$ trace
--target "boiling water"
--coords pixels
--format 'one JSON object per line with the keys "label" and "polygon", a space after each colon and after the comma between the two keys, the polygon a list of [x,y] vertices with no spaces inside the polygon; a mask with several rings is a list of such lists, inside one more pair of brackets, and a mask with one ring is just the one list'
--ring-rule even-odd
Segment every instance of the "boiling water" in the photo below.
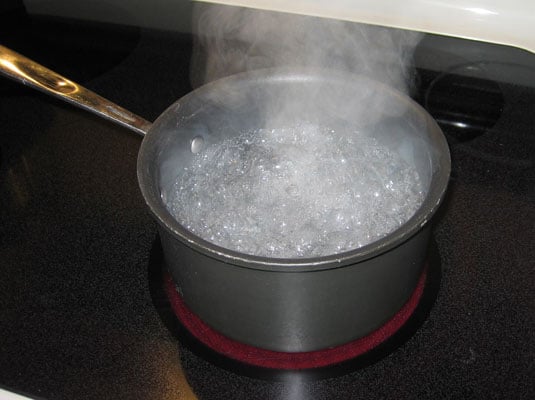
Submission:
{"label": "boiling water", "polygon": [[240,134],[217,145],[209,146],[194,156],[194,163],[179,174],[167,203],[168,209],[180,223],[192,232],[206,240],[226,248],[249,254],[278,258],[310,257],[334,254],[364,246],[384,236],[399,227],[413,215],[423,200],[425,194],[418,172],[393,151],[379,144],[374,138],[358,132],[340,131],[309,125],[282,129],[261,129]]}

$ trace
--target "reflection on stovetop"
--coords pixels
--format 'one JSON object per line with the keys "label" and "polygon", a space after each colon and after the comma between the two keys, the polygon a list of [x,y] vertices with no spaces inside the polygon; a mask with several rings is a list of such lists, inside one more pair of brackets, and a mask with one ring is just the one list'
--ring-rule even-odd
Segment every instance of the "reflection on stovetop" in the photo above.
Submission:
{"label": "reflection on stovetop", "polygon": [[[37,397],[58,399],[103,398],[176,398],[231,399],[270,398],[286,399],[393,398],[535,398],[533,361],[535,350],[534,290],[535,194],[535,90],[501,83],[491,83],[491,112],[482,133],[463,141],[449,134],[454,169],[448,195],[440,211],[434,233],[442,268],[442,279],[438,297],[423,325],[396,350],[367,366],[338,377],[310,382],[295,375],[286,382],[269,382],[225,370],[182,346],[161,320],[150,291],[148,267],[157,231],[139,192],[136,177],[136,158],[140,139],[129,132],[69,106],[1,79],[0,84],[0,324],[0,385]],[[191,38],[187,35],[58,21],[30,20],[20,11],[0,15],[1,42],[81,81],[91,89],[152,120],[172,102],[189,91],[188,72]],[[423,80],[445,95],[438,73]]]}

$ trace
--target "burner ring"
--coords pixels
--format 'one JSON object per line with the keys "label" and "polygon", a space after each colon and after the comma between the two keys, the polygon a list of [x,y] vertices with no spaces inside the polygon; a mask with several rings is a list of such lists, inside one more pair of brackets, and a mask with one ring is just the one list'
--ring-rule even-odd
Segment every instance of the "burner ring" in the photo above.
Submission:
{"label": "burner ring", "polygon": [[[217,333],[212,337],[212,329],[205,324],[185,306],[168,272],[165,270],[163,252],[158,236],[152,248],[149,260],[149,286],[153,302],[160,317],[168,329],[178,340],[183,350],[181,354],[182,362],[192,366],[204,360],[213,365],[238,374],[264,380],[286,380],[290,375],[299,374],[300,379],[315,380],[339,376],[368,366],[391,354],[413,336],[427,318],[438,294],[441,279],[440,256],[436,244],[432,239],[428,253],[428,261],[421,275],[417,286],[408,302],[387,324],[372,334],[351,343],[357,342],[361,347],[355,346],[350,357],[343,357],[347,344],[318,352],[302,353],[281,353],[259,349],[233,341]],[[193,334],[177,314],[176,308],[180,308],[178,314],[189,312],[193,317],[189,324],[199,323],[201,333]],[[231,346],[237,346],[245,356],[241,357],[218,348],[217,335],[222,336],[223,340]],[[317,360],[331,350],[338,357],[331,360],[324,359],[313,366],[311,359]],[[254,360],[255,354],[264,356],[264,363]],[[254,351],[248,354],[246,350]],[[209,345],[204,342],[213,343]]]}
{"label": "burner ring", "polygon": [[421,275],[413,293],[405,305],[388,321],[378,329],[366,336],[336,347],[315,351],[290,353],[273,351],[259,348],[238,342],[219,333],[207,325],[187,307],[177,290],[171,276],[167,273],[164,278],[165,289],[172,308],[183,327],[197,340],[202,344],[223,355],[238,361],[258,367],[286,370],[297,370],[319,368],[333,365],[356,358],[376,347],[393,335],[404,325],[415,310],[422,296],[427,276],[427,265]]}

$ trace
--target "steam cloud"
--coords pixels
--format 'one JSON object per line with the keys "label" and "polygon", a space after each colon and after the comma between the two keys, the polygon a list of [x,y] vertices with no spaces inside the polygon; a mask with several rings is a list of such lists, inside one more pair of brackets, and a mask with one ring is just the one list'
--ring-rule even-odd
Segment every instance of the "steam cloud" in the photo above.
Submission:
{"label": "steam cloud", "polygon": [[331,69],[361,74],[407,93],[411,84],[410,63],[413,51],[421,38],[421,33],[329,19],[217,5],[197,4],[194,13],[194,28],[196,35],[191,73],[192,84],[196,86],[238,72],[269,67],[297,67],[301,66]]}
{"label": "steam cloud", "polygon": [[[257,232],[258,226],[249,221],[263,221],[263,230],[273,220],[276,228],[289,226],[288,231],[298,242],[315,251],[324,235],[353,235],[355,229],[346,223],[326,228],[319,222],[354,221],[354,201],[361,198],[360,192],[353,197],[353,189],[372,194],[371,200],[359,207],[365,216],[375,215],[379,192],[371,189],[384,182],[401,186],[415,184],[407,177],[396,178],[393,174],[408,166],[416,171],[419,157],[425,165],[425,148],[412,121],[399,122],[406,117],[408,102],[391,90],[373,81],[378,81],[407,94],[411,79],[410,61],[415,47],[422,36],[418,33],[328,19],[218,5],[196,4],[194,25],[196,36],[191,72],[193,87],[239,72],[271,68],[289,72],[276,73],[276,80],[264,72],[250,74],[247,79],[222,81],[201,92],[203,109],[194,115],[199,121],[191,130],[199,133],[208,144],[217,144],[246,132],[272,132],[257,144],[251,137],[245,142],[225,142],[228,148],[242,147],[238,153],[217,160],[205,170],[221,172],[215,182],[192,185],[210,193],[193,194],[204,201],[192,201],[189,211],[210,201],[209,207],[197,210],[200,217],[191,219],[196,222],[213,213],[195,232],[238,210],[240,215],[215,227],[207,240],[217,236],[228,226],[240,226],[241,209],[254,210],[245,220],[243,232]],[[179,182],[175,210],[178,216],[188,200],[178,197],[183,194],[189,197],[193,190],[181,190],[187,185]],[[430,173],[428,166],[422,175],[422,187],[427,188]],[[395,157],[389,156],[377,161],[382,150],[396,155],[398,162],[390,163]],[[330,209],[347,211],[346,217],[329,215]],[[281,239],[276,229],[266,229],[274,235],[275,243]],[[222,187],[220,199],[212,195],[218,185]],[[397,209],[399,201],[393,201],[394,206],[383,206],[384,210]],[[358,157],[359,146],[368,152]],[[219,207],[223,204],[232,204],[222,211]],[[350,168],[346,159],[356,161]],[[213,177],[210,173],[195,175]],[[263,236],[261,244],[269,243]],[[257,238],[249,233],[247,238]],[[220,182],[232,182],[226,186]],[[381,219],[374,217],[373,223]]]}

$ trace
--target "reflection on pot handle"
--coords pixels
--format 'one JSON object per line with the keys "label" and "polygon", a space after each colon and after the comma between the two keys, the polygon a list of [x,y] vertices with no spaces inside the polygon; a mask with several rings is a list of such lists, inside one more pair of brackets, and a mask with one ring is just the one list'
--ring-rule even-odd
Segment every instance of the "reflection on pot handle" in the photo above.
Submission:
{"label": "reflection on pot handle", "polygon": [[134,131],[144,137],[152,123],[102,97],[78,84],[69,80],[55,72],[5,47],[0,44],[0,73],[5,76],[18,82],[60,99]]}

